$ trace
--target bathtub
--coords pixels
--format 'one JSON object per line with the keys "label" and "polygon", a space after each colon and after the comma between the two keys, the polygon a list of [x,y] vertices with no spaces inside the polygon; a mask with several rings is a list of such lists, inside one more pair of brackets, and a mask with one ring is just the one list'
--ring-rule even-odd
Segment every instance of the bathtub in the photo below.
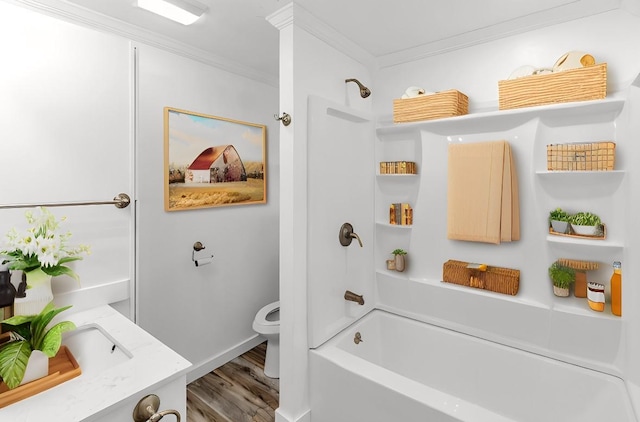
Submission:
{"label": "bathtub", "polygon": [[[356,421],[379,422],[472,422],[637,422],[623,381],[616,377],[410,319],[375,309],[319,347],[309,351],[311,422],[352,422]],[[359,331],[362,341],[357,345],[353,340]]]}

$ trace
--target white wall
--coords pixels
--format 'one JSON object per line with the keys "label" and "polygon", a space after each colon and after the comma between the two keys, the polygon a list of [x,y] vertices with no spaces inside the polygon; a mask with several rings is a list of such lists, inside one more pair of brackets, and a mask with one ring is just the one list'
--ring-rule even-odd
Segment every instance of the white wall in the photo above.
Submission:
{"label": "white wall", "polygon": [[[303,10],[293,3],[272,16],[270,20],[280,31],[280,110],[292,114],[292,125],[281,129],[280,146],[281,171],[280,256],[281,328],[280,406],[276,414],[276,421],[303,421],[309,418],[307,315],[308,311],[308,299],[307,280],[311,266],[308,259],[324,260],[327,256],[309,256],[308,240],[314,217],[319,215],[308,208],[308,135],[307,118],[308,96],[313,95],[359,110],[369,111],[371,104],[371,99],[361,99],[356,84],[345,84],[345,78],[356,78],[370,87],[371,74],[363,65],[313,36],[304,28],[316,24]],[[338,244],[337,237],[339,226],[331,237]]]}
{"label": "white wall", "polygon": [[[525,135],[515,149],[521,194],[523,236],[521,241],[505,245],[467,245],[447,240],[443,229],[433,234],[424,224],[416,224],[407,244],[410,248],[410,269],[407,275],[392,279],[385,291],[379,291],[379,304],[414,317],[436,322],[443,315],[434,316],[429,307],[445,308],[451,320],[439,320],[443,325],[452,327],[457,316],[480,315],[487,324],[484,331],[462,326],[456,328],[513,345],[542,344],[534,351],[545,353],[556,347],[554,355],[623,376],[634,391],[639,375],[631,357],[637,355],[638,342],[629,334],[638,324],[638,290],[632,284],[638,270],[633,267],[632,252],[637,245],[633,236],[623,234],[626,228],[637,234],[639,226],[628,219],[624,209],[638,210],[638,199],[629,196],[640,181],[630,162],[640,152],[633,144],[637,126],[632,120],[638,105],[627,103],[619,117],[591,122],[588,116],[576,118],[574,123],[560,122],[553,116],[542,122],[539,134],[536,119],[519,127],[501,128],[476,123],[477,135],[467,127],[460,133],[466,141],[477,142],[483,137],[506,136],[512,142]],[[294,125],[282,132],[281,160],[283,168],[281,219],[281,291],[283,316],[281,338],[281,356],[287,367],[282,370],[280,421],[306,421],[308,369],[305,318],[310,310],[304,307],[311,289],[299,281],[308,278],[309,259],[308,214],[301,212],[308,202],[306,161],[312,159],[307,152],[307,96],[318,91],[320,96],[340,102],[344,100],[336,85],[343,75],[357,70],[376,79],[361,78],[373,88],[372,107],[380,125],[391,124],[393,98],[399,98],[408,86],[417,85],[436,91],[456,88],[470,96],[470,113],[497,109],[497,83],[521,65],[550,66],[566,51],[584,50],[593,54],[599,62],[609,62],[608,85],[611,95],[629,95],[627,88],[640,72],[637,18],[622,11],[610,12],[399,65],[367,71],[365,66],[340,58],[341,54],[313,37],[306,23],[299,25],[297,19],[303,13],[294,5],[291,12],[292,20],[281,24],[281,99],[284,111],[293,110]],[[627,242],[623,252],[616,248],[603,259],[608,261],[611,253],[624,259],[624,316],[621,321],[609,316],[598,318],[585,312],[579,317],[552,312],[553,300],[545,270],[558,250],[547,250],[544,231],[549,198],[544,199],[533,177],[540,160],[535,157],[549,132],[555,135],[613,136],[628,154],[619,155],[619,163],[626,171],[624,181],[610,196],[605,213],[617,227],[612,235]],[[521,269],[521,294],[515,301],[505,300],[484,313],[481,307],[488,304],[490,295],[479,295],[476,301],[470,296],[459,303],[440,296],[429,298],[429,290],[422,289],[419,282],[403,282],[402,277],[439,280],[444,260],[452,258],[474,261],[474,257],[495,264]],[[423,161],[418,194],[423,212],[413,217],[439,221],[446,226],[446,137],[417,131],[406,151]],[[572,338],[562,323],[581,328],[580,342],[589,328],[615,343],[583,350],[578,360],[571,356]],[[577,206],[588,206],[592,203],[587,199],[571,202]],[[298,174],[298,181],[290,181],[284,174]],[[609,277],[606,265],[597,277]],[[572,126],[571,130],[554,129],[560,124]],[[403,141],[393,141],[400,149],[405,148]],[[537,320],[541,324],[533,330],[527,331]],[[393,151],[393,147],[380,147],[385,152]],[[393,249],[376,245],[378,251]],[[630,96],[637,98],[637,85]],[[612,332],[603,333],[602,328],[613,328]],[[358,101],[348,104],[358,107]]]}
{"label": "white wall", "polygon": [[[475,125],[452,124],[442,129],[416,131],[418,145],[413,153],[421,162],[420,184],[416,197],[415,224],[408,242],[411,257],[421,257],[419,264],[412,266],[408,276],[413,280],[440,280],[443,264],[448,258],[520,269],[520,289],[516,301],[494,301],[488,296],[463,293],[434,284],[378,279],[381,304],[414,316],[490,339],[608,372],[637,384],[640,373],[630,363],[639,351],[631,333],[638,323],[638,294],[633,282],[638,273],[632,253],[638,229],[627,209],[636,209],[638,178],[632,163],[639,152],[633,121],[637,105],[628,100],[619,116],[584,115],[557,117],[552,114],[509,125],[479,120]],[[518,66],[529,64],[539,67],[551,66],[566,51],[581,50],[593,54],[597,61],[608,63],[608,97],[637,98],[637,87],[628,88],[640,72],[639,17],[618,10],[399,65],[383,68],[378,73],[374,109],[382,124],[390,124],[393,98],[399,98],[408,86],[416,85],[434,91],[456,88],[470,97],[470,114],[497,108],[497,81],[505,78]],[[446,211],[447,144],[451,142],[474,142],[506,138],[511,144],[515,155],[520,193],[522,239],[517,242],[498,246],[446,240]],[[601,193],[561,196],[560,191],[572,182],[560,181],[561,187],[543,186],[534,171],[545,169],[545,145],[549,143],[607,140],[617,141],[617,169],[625,170],[624,180]],[[601,270],[589,274],[590,280],[608,285],[612,259],[623,259],[623,319],[570,309],[553,297],[546,270],[553,260],[562,257],[601,261]],[[549,245],[545,240],[546,220],[549,211],[557,206],[576,210],[585,209],[600,213],[608,227],[608,238],[625,246],[606,250]],[[401,142],[379,148],[383,155],[403,146]],[[591,338],[587,327],[598,333],[598,344],[590,348]]]}
{"label": "white wall", "polygon": [[[255,339],[252,323],[256,312],[263,306],[278,299],[278,258],[279,170],[278,124],[272,116],[278,111],[277,88],[241,77],[144,45],[137,45],[138,69],[138,118],[136,160],[138,253],[138,323],[147,330],[193,363],[198,374],[206,373],[235,356],[223,355],[229,350],[239,347],[236,353],[251,346],[250,340]],[[167,106],[199,113],[248,122],[267,125],[267,203],[165,212],[163,195],[164,157],[163,108]],[[195,241],[201,241],[214,257],[212,264],[196,267],[190,258]]]}
{"label": "white wall", "polygon": [[637,55],[639,47],[636,41],[638,36],[637,18],[621,10],[617,10],[505,38],[479,45],[429,57],[403,64],[380,69],[376,82],[378,86],[373,104],[375,113],[384,121],[391,121],[393,98],[400,98],[408,86],[420,86],[433,92],[456,89],[468,95],[470,112],[488,108],[497,109],[498,91],[498,81],[506,79],[512,71],[521,66],[551,67],[564,53],[575,50],[586,51],[593,55],[598,63],[608,62],[608,91],[615,92],[629,85],[640,70]]}
{"label": "white wall", "polygon": [[[132,103],[130,46],[127,40],[90,30],[18,7],[0,2],[0,35],[3,40],[3,64],[0,68],[0,109],[3,135],[0,144],[2,195],[0,199],[1,204],[38,204],[56,202],[107,201],[122,192],[133,196],[133,163],[131,127]],[[133,226],[134,206],[121,210],[112,205],[93,206],[50,208],[57,217],[68,216],[65,227],[72,232],[71,244],[83,243],[91,246],[92,254],[71,265],[80,276],[80,285],[68,277],[55,277],[52,283],[57,305],[74,304],[75,310],[106,303],[125,300],[118,308],[129,316],[128,301],[130,284],[133,274]],[[2,236],[12,227],[26,230],[25,209],[0,210],[0,232]]]}
{"label": "white wall", "polygon": [[[93,255],[74,265],[83,283],[78,287],[72,279],[54,279],[55,300],[81,307],[123,301],[114,306],[133,318],[128,299],[134,293],[133,276],[137,269],[137,323],[195,364],[190,380],[211,370],[261,341],[251,327],[254,316],[261,307],[278,299],[279,124],[272,117],[278,110],[277,88],[236,75],[144,45],[135,45],[129,40],[0,2],[0,33],[6,41],[0,76],[3,139],[0,143],[2,191],[1,203],[80,201],[89,199],[109,200],[122,191],[131,195],[136,204],[122,211],[110,206],[55,209],[56,215],[68,215],[74,240],[92,245]],[[163,107],[167,106],[248,122],[267,125],[267,203],[165,213],[163,203]],[[215,257],[212,264],[196,268],[191,259],[192,245],[200,240]],[[22,210],[0,210],[0,233],[24,222]]]}

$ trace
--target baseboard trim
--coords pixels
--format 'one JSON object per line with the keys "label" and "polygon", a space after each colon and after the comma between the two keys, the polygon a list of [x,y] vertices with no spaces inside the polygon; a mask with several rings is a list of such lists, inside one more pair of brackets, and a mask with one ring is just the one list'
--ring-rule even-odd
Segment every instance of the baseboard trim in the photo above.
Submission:
{"label": "baseboard trim", "polygon": [[187,374],[187,383],[190,383],[212,371],[255,347],[256,346],[265,341],[265,339],[256,333],[255,335],[248,339],[205,361],[198,364],[194,364],[191,369]]}
{"label": "baseboard trim", "polygon": [[290,417],[284,415],[280,410],[280,408],[278,408],[275,412],[275,422],[310,422],[311,420],[311,411],[310,409],[300,416],[296,418],[288,418]]}

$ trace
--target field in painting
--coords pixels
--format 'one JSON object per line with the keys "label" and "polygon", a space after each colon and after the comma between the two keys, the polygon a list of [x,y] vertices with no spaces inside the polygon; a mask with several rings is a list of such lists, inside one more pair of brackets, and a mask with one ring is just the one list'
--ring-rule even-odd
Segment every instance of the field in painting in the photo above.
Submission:
{"label": "field in painting", "polygon": [[193,184],[175,183],[169,185],[169,209],[171,210],[217,206],[245,203],[264,202],[265,197],[264,186],[264,180],[250,178],[244,182],[232,182],[212,184]]}

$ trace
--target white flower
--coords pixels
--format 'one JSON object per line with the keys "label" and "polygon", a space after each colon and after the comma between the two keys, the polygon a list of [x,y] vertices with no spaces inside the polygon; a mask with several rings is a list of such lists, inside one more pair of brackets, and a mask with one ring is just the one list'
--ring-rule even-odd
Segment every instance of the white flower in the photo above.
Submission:
{"label": "white flower", "polygon": [[46,273],[53,276],[62,275],[68,275],[78,280],[77,274],[66,264],[73,261],[82,259],[81,254],[90,254],[88,246],[81,245],[74,248],[68,247],[67,243],[71,236],[71,232],[59,233],[60,224],[67,218],[56,219],[54,215],[45,208],[38,207],[35,214],[31,209],[25,213],[26,220],[31,225],[28,229],[20,233],[15,228],[10,230],[5,236],[6,246],[0,253],[3,258],[3,263],[8,264],[9,269],[29,271],[40,267]]}

